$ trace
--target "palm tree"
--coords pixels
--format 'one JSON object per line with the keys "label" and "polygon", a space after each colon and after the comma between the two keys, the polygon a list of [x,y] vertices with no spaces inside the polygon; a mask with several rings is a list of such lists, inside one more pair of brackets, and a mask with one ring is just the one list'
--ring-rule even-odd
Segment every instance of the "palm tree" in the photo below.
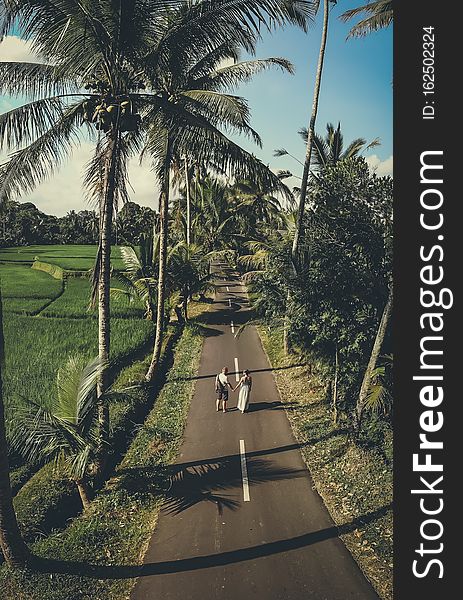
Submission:
{"label": "palm tree", "polygon": [[[315,128],[318,111],[319,99],[328,33],[330,3],[336,0],[323,0],[323,24],[321,41],[317,68],[315,82],[311,115],[308,130],[307,146],[298,204],[296,227],[292,247],[292,260],[295,270],[297,265],[297,255],[301,237],[303,230],[303,221],[308,187],[310,170],[312,162],[312,157],[313,141],[315,134]],[[318,0],[317,7],[320,5]]]}
{"label": "palm tree", "polygon": [[[381,144],[378,138],[367,144],[366,140],[362,138],[357,138],[350,143],[347,148],[344,148],[344,139],[341,130],[340,122],[335,130],[333,123],[328,123],[326,136],[324,138],[318,134],[315,134],[313,140],[313,152],[312,163],[314,168],[318,170],[322,169],[339,161],[354,158],[364,151],[371,149]],[[305,143],[307,143],[309,133],[306,128],[301,128],[299,133]]]}
{"label": "palm tree", "polygon": [[[7,93],[29,93],[42,98],[4,116],[0,122],[0,138],[12,132],[12,145],[27,146],[12,157],[5,169],[2,196],[27,191],[48,175],[71,152],[83,119],[98,128],[100,137],[85,183],[92,188],[100,208],[100,240],[95,273],[94,290],[98,289],[100,358],[106,363],[110,353],[109,288],[112,217],[119,200],[127,199],[126,172],[128,157],[139,149],[140,113],[150,130],[148,148],[160,185],[160,253],[155,347],[147,379],[151,380],[159,359],[162,344],[170,178],[170,167],[173,157],[212,144],[209,158],[219,170],[233,162],[253,173],[263,168],[260,164],[249,170],[250,156],[228,140],[216,127],[220,123],[251,134],[244,103],[229,98],[225,101],[207,89],[208,81],[201,82],[201,77],[211,71],[210,65],[236,54],[237,46],[253,52],[262,25],[270,29],[290,21],[304,28],[313,12],[313,3],[302,0],[207,0],[188,3],[178,0],[127,1],[117,6],[110,0],[89,4],[61,0],[55,11],[33,0],[4,0],[0,33],[4,34],[17,25],[34,41],[34,47],[49,60],[46,64],[3,63],[2,68]],[[253,70],[235,68],[216,75],[214,84],[220,87],[249,77]],[[102,447],[108,435],[109,409],[101,403],[100,420]],[[185,67],[191,65],[191,57],[196,58],[196,68],[188,70],[196,85],[192,88],[184,81]],[[107,385],[107,372],[102,370],[98,390],[101,398]],[[191,88],[188,102],[178,94]],[[81,93],[86,81],[88,93]],[[180,71],[181,83],[174,71]],[[186,131],[190,139],[181,139]]]}
{"label": "palm tree", "polygon": [[91,499],[88,483],[89,473],[96,460],[99,442],[98,427],[98,407],[97,382],[102,365],[101,360],[97,358],[87,363],[82,357],[70,357],[58,373],[57,382],[57,394],[48,401],[35,402],[29,399],[16,409],[12,423],[11,446],[27,460],[33,462],[56,462],[76,485],[84,508],[88,507]]}
{"label": "palm tree", "polygon": [[234,64],[227,67],[220,67],[225,58],[236,59],[236,46],[225,40],[220,46],[212,50],[200,47],[196,57],[190,55],[188,65],[178,60],[172,61],[170,68],[170,77],[166,80],[161,73],[154,74],[165,104],[150,115],[150,128],[145,153],[150,155],[161,187],[160,202],[160,242],[156,330],[156,334],[152,360],[146,376],[148,382],[152,379],[160,358],[165,320],[166,276],[171,169],[176,158],[190,154],[195,156],[199,163],[218,173],[241,176],[254,179],[259,178],[269,186],[283,188],[281,182],[265,165],[226,136],[222,130],[226,129],[251,137],[257,144],[261,144],[259,136],[249,125],[249,110],[246,102],[241,98],[225,93],[224,89],[248,79],[257,72],[275,66],[291,72],[292,67],[288,61],[275,58]]}
{"label": "palm tree", "polygon": [[195,244],[188,244],[184,242],[180,242],[173,247],[169,253],[168,268],[169,287],[171,291],[178,290],[183,314],[184,321],[188,321],[188,303],[194,294],[203,294],[209,290],[214,289],[210,281],[212,276],[209,272],[209,261],[210,257],[204,250],[204,248]]}
{"label": "palm tree", "polygon": [[388,298],[380,321],[369,359],[367,367],[365,371],[355,409],[354,424],[357,434],[360,430],[363,413],[368,402],[368,397],[371,392],[373,376],[392,314],[393,304],[393,286],[390,284]]}
{"label": "palm tree", "polygon": [[24,541],[20,532],[13,505],[9,469],[8,452],[7,448],[5,424],[5,413],[4,409],[2,375],[5,365],[5,353],[3,331],[3,318],[1,288],[0,289],[0,548],[8,565],[15,567],[23,567],[26,563],[29,557],[29,551]]}
{"label": "palm tree", "polygon": [[102,399],[108,384],[107,366],[110,354],[110,262],[113,213],[119,202],[127,198],[126,183],[127,158],[137,147],[139,120],[136,103],[144,86],[139,57],[147,53],[154,29],[149,3],[132,1],[120,4],[117,10],[110,1],[90,6],[77,2],[62,2],[51,11],[48,3],[26,0],[20,3],[9,1],[3,3],[2,34],[8,32],[15,23],[19,23],[24,34],[32,38],[34,47],[43,57],[44,63],[0,63],[3,79],[2,92],[28,95],[34,100],[0,117],[0,136],[7,147],[21,147],[2,168],[3,178],[1,197],[7,197],[31,190],[67,158],[82,137],[82,124],[92,138],[98,130],[94,158],[90,161],[85,183],[99,206],[99,241],[93,289],[94,297],[98,297],[99,337],[99,357],[103,366],[99,373],[98,385],[101,457],[100,470],[103,464],[109,429],[109,411]]}
{"label": "palm tree", "polygon": [[140,249],[140,259],[137,255],[134,249],[130,247],[121,247],[121,256],[124,263],[125,271],[117,273],[115,277],[123,287],[117,288],[113,287],[110,291],[114,298],[125,300],[131,303],[137,301],[141,301],[145,307],[145,318],[152,321],[154,317],[156,281],[155,274],[155,267],[156,261],[153,253],[158,244],[153,244],[152,236],[148,236],[142,242]]}
{"label": "palm tree", "polygon": [[340,17],[342,21],[346,22],[360,15],[365,14],[367,16],[358,22],[349,32],[348,38],[355,37],[362,37],[380,29],[387,28],[393,21],[393,0],[371,0],[366,4],[361,6],[344,12]]}
{"label": "palm tree", "polygon": [[248,230],[247,234],[255,235],[259,226],[265,225],[278,228],[281,224],[281,218],[282,208],[277,197],[273,195],[269,189],[262,185],[257,181],[237,181],[230,192],[236,194],[238,203],[237,209],[243,216]]}

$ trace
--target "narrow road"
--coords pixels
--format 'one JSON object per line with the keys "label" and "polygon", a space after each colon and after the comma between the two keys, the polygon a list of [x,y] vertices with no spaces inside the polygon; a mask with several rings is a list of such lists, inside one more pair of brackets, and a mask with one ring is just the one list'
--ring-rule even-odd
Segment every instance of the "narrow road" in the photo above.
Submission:
{"label": "narrow road", "polygon": [[[249,326],[237,340],[232,332],[249,318],[245,289],[231,271],[220,290],[208,318],[208,335],[204,344],[194,398],[191,405],[182,448],[173,471],[173,484],[146,554],[144,567],[131,596],[131,600],[248,600],[377,600],[377,596],[338,537],[337,529],[313,486],[279,397],[272,373],[255,328]],[[224,364],[229,366],[232,386],[236,384],[235,367],[252,370],[253,382],[250,410],[243,415],[235,409],[238,393],[230,393],[229,413],[216,412],[214,378]]]}

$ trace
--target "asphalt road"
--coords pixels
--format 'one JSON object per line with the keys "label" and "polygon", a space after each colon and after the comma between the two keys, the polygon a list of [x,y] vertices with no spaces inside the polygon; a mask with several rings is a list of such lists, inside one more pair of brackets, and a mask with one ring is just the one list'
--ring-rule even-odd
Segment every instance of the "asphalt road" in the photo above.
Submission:
{"label": "asphalt road", "polygon": [[[204,344],[195,394],[191,406],[181,450],[174,469],[172,487],[144,560],[144,567],[131,596],[131,600],[248,600],[378,600],[377,596],[338,536],[338,531],[313,486],[279,397],[269,365],[255,328],[250,326],[236,339],[232,332],[231,322],[237,327],[248,319],[246,294],[238,279],[231,273],[220,290],[209,315],[208,334]],[[230,393],[229,413],[216,412],[214,382],[215,374],[225,365],[229,366],[231,384],[236,385],[235,358],[241,371],[246,368],[253,371],[250,411],[244,415],[235,409],[239,393]]]}

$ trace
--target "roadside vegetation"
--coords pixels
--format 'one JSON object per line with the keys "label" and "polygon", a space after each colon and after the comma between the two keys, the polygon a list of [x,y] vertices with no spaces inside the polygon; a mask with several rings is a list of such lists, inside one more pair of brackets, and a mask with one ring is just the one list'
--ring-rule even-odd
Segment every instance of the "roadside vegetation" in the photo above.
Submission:
{"label": "roadside vegetation", "polygon": [[[202,343],[201,329],[192,324],[185,331],[173,350],[174,361],[162,389],[153,395],[149,389],[138,393],[138,402],[143,401],[152,407],[144,422],[133,424],[131,434],[133,438],[125,455],[104,487],[97,495],[89,509],[82,515],[74,519],[70,526],[30,545],[37,558],[37,567],[21,572],[4,569],[0,574],[0,584],[6,598],[22,597],[31,600],[61,600],[65,598],[78,598],[82,600],[114,600],[127,597],[137,575],[137,568],[121,566],[139,564],[155,527],[168,482],[168,466],[176,458],[194,388],[194,377],[197,371]],[[143,378],[146,359],[124,370],[118,378],[116,387],[124,388]],[[110,576],[121,569],[127,572],[127,577],[119,579]],[[60,574],[55,572],[61,561],[64,571]],[[51,577],[49,569],[55,573]]]}
{"label": "roadside vegetation", "polygon": [[264,326],[259,326],[259,334],[271,364],[275,368],[274,375],[282,401],[288,406],[287,414],[296,438],[317,490],[322,498],[339,530],[342,538],[365,574],[372,583],[381,598],[392,600],[393,532],[392,497],[393,493],[392,454],[392,430],[379,421],[371,424],[369,434],[365,433],[361,443],[354,443],[348,419],[344,416],[334,423],[330,399],[326,393],[326,381],[323,367],[314,356],[295,355],[288,357],[282,350],[282,332],[270,330]]}

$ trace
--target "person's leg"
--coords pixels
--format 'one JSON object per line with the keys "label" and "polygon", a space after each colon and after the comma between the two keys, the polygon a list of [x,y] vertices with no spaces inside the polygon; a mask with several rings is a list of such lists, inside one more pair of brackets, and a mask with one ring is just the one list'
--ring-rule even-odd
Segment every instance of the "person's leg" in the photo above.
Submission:
{"label": "person's leg", "polygon": [[216,403],[216,411],[219,411],[220,409],[220,398],[217,398]]}
{"label": "person's leg", "polygon": [[227,412],[228,393],[224,393],[223,396],[223,411],[224,413]]}

